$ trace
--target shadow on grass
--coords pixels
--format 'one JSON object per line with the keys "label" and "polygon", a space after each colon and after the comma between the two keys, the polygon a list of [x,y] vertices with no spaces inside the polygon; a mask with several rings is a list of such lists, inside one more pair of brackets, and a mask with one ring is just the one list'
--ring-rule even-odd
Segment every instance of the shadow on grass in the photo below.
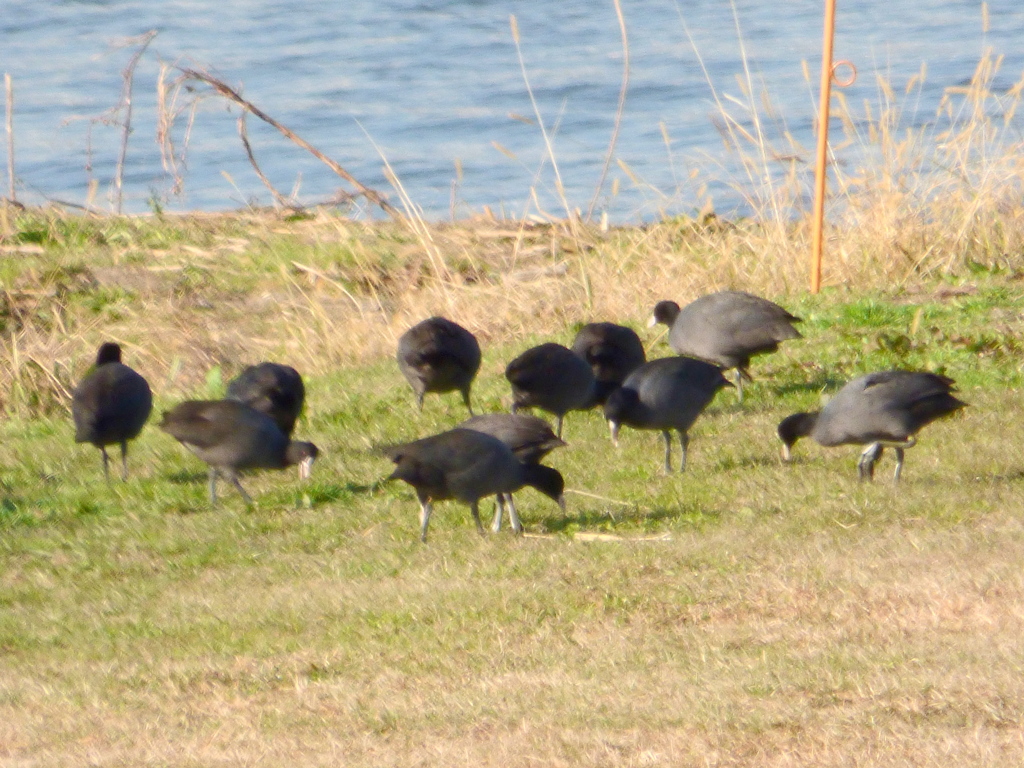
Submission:
{"label": "shadow on grass", "polygon": [[26,525],[34,525],[38,522],[38,518],[24,500],[15,496],[5,496],[0,503],[0,527],[10,527]]}
{"label": "shadow on grass", "polygon": [[742,469],[785,466],[786,465],[777,454],[769,456],[751,456],[735,459],[731,458],[719,460],[715,465],[713,471],[716,472],[725,472],[733,470]]}
{"label": "shadow on grass", "polygon": [[[360,494],[370,494],[378,491],[381,483],[365,484],[350,482],[340,484],[334,483],[318,483],[314,481],[308,484],[300,484],[296,486],[297,490],[307,497],[312,504],[327,503],[351,498]],[[178,485],[192,485],[207,484],[209,478],[206,472],[180,470],[167,476],[167,480]],[[221,478],[217,484],[220,491],[217,496],[223,496],[225,489],[231,487]],[[188,512],[198,511],[199,507],[191,504],[186,504]]]}
{"label": "shadow on grass", "polygon": [[372,494],[379,489],[380,483],[367,484],[348,482],[343,484],[329,483],[315,483],[301,490],[308,497],[313,504],[326,503],[349,499],[360,494]]}
{"label": "shadow on grass", "polygon": [[564,516],[550,515],[543,517],[539,521],[547,531],[554,533],[591,530],[605,532],[621,527],[642,528],[661,522],[671,522],[688,521],[696,523],[714,521],[721,517],[720,511],[716,509],[697,510],[661,507],[650,509],[630,507],[614,513],[585,511],[575,514],[568,514]]}
{"label": "shadow on grass", "polygon": [[794,394],[817,393],[824,391],[837,391],[849,379],[837,377],[833,372],[820,371],[815,373],[811,378],[803,382],[793,382],[772,386],[772,390],[778,398]]}
{"label": "shadow on grass", "polygon": [[969,478],[971,481],[988,484],[1015,483],[1024,481],[1024,469],[992,474],[976,475]]}
{"label": "shadow on grass", "polygon": [[173,484],[182,485],[189,485],[208,481],[208,473],[204,471],[202,472],[196,471],[180,470],[166,476],[166,479]]}

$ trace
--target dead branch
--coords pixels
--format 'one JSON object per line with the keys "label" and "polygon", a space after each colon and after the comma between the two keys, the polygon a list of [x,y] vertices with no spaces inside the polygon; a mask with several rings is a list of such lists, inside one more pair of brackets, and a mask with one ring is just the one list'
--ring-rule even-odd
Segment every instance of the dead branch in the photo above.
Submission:
{"label": "dead branch", "polygon": [[258,177],[271,193],[279,207],[284,208],[294,207],[289,204],[287,200],[272,184],[262,171],[256,160],[250,143],[248,138],[246,124],[246,113],[244,110],[238,119],[238,132],[249,161]]}
{"label": "dead branch", "polygon": [[[168,84],[168,74],[175,67],[162,61],[157,82],[157,121],[156,140],[161,152],[161,161],[164,171],[172,177],[171,193],[176,195],[181,193],[184,187],[184,177],[182,168],[186,165],[187,150],[195,120],[196,113],[201,97],[189,99],[184,105],[179,106],[178,99],[180,89]],[[174,143],[172,128],[182,112],[188,112],[188,117],[183,135],[181,152],[177,152]]]}
{"label": "dead branch", "polygon": [[606,179],[620,131],[629,81],[630,65],[630,52],[626,25],[621,6],[620,0],[613,0],[614,5],[620,27],[623,55],[623,70],[619,96],[613,129],[606,154],[601,174],[587,212],[587,221],[591,219],[600,194]]}
{"label": "dead branch", "polygon": [[7,150],[8,159],[9,200],[13,203],[16,202],[15,172],[13,115],[14,106],[13,99],[13,87],[11,75],[5,72],[6,114]]}
{"label": "dead branch", "polygon": [[116,193],[116,210],[118,214],[122,214],[123,192],[123,177],[129,137],[131,133],[132,113],[132,95],[135,70],[140,59],[152,41],[159,32],[152,30],[137,38],[133,38],[130,42],[139,42],[140,44],[122,73],[123,79],[123,86],[121,102],[114,111],[124,110],[124,119],[122,125],[122,138],[115,173],[114,181]]}
{"label": "dead branch", "polygon": [[294,143],[306,150],[353,186],[367,199],[397,221],[403,221],[401,213],[378,192],[362,184],[337,163],[243,97],[235,90],[222,81],[204,72],[189,68],[179,68],[182,73],[182,79],[199,81],[206,84],[223,97],[234,102],[244,109],[275,128]]}

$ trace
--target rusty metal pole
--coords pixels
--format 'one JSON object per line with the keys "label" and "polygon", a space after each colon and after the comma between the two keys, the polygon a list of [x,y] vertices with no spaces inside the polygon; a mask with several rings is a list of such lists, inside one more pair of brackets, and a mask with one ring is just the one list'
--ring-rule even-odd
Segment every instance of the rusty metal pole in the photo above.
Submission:
{"label": "rusty metal pole", "polygon": [[810,284],[811,293],[818,294],[821,284],[823,240],[824,207],[826,184],[826,169],[831,90],[831,83],[833,75],[833,52],[836,0],[826,0],[825,9],[819,107],[817,146],[815,170],[815,184],[813,206],[812,239],[812,250]]}

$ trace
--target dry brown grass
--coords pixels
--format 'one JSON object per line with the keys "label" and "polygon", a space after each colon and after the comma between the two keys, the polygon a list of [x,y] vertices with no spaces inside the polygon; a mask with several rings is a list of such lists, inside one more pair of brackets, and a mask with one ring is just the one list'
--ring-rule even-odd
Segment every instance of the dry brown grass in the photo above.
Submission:
{"label": "dry brown grass", "polygon": [[[364,224],[321,214],[310,220],[288,221],[274,214],[144,219],[79,220],[49,211],[16,217],[2,245],[11,256],[4,283],[3,371],[0,375],[0,403],[49,410],[61,402],[102,338],[122,342],[130,359],[162,392],[194,389],[215,365],[230,373],[253,360],[279,357],[314,375],[392,355],[397,336],[412,323],[432,314],[445,314],[472,329],[486,343],[508,343],[542,335],[568,341],[574,324],[600,318],[640,325],[660,298],[686,301],[713,290],[734,287],[781,299],[804,290],[806,228],[801,224],[677,220],[604,232],[577,224],[512,222],[482,218],[453,225]],[[939,275],[965,275],[974,267],[1017,270],[1024,245],[1024,207],[985,210],[969,231],[949,231],[937,209],[935,218],[912,217],[900,223],[893,244],[869,227],[833,228],[824,284],[867,291],[917,290]],[[43,247],[18,243],[26,231],[48,231]]]}
{"label": "dry brown grass", "polygon": [[[760,524],[645,545],[613,544],[596,554],[564,540],[530,541],[528,547],[465,543],[407,559],[400,573],[384,580],[332,573],[331,560],[290,558],[240,573],[214,568],[167,588],[142,618],[120,612],[127,599],[112,593],[108,609],[127,623],[144,618],[130,656],[110,658],[98,647],[6,666],[0,676],[0,757],[39,764],[225,764],[393,766],[666,766],[689,765],[748,766],[1013,765],[1024,755],[1020,661],[1024,584],[1017,557],[1024,530],[1012,515],[998,515],[967,531],[939,531],[912,521],[863,535],[824,531],[810,535],[799,550]],[[254,620],[252,650],[217,653],[217,644],[238,645],[217,630],[218,616],[240,631]],[[523,570],[525,578],[486,583],[496,569],[483,563],[485,548]],[[177,655],[174,637],[209,637],[210,653]],[[363,546],[389,550],[396,546],[372,532],[346,557],[359,557]],[[54,583],[56,610],[66,588]],[[127,642],[115,629],[112,642]]]}

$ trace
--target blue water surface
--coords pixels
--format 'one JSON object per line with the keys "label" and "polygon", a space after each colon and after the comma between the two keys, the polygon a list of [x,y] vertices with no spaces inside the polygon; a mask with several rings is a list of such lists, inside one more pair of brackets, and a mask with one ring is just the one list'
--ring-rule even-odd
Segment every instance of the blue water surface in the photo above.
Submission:
{"label": "blue water surface", "polygon": [[[0,17],[0,67],[14,82],[17,195],[25,203],[55,199],[110,210],[122,131],[110,111],[121,100],[123,70],[137,48],[129,40],[153,29],[158,33],[138,64],[133,89],[133,126],[125,166],[123,204],[127,212],[152,208],[218,210],[273,203],[242,151],[235,124],[239,110],[214,97],[202,100],[188,135],[183,189],[176,193],[157,144],[157,86],[161,65],[204,67],[396,204],[401,200],[384,170],[386,158],[413,205],[431,219],[463,218],[488,208],[500,215],[565,214],[565,207],[590,209],[615,122],[625,55],[613,2],[490,0],[288,0],[126,2],[121,0],[68,0],[51,3],[8,0]],[[698,210],[710,196],[718,210],[743,212],[754,185],[723,137],[722,108],[753,133],[748,81],[765,135],[775,147],[799,147],[797,163],[810,161],[821,44],[822,2],[621,0],[629,41],[629,88],[614,157],[594,209],[621,223]],[[893,83],[906,126],[929,125],[947,87],[967,84],[986,49],[1006,56],[994,85],[1006,90],[1024,70],[1024,11],[1018,0],[990,2],[985,30],[982,3],[950,0],[839,0],[836,57],[854,61],[860,77],[844,94],[852,105],[885,101],[877,77]],[[277,188],[308,205],[349,187],[321,163],[252,116],[247,126],[260,166]],[[905,97],[902,86],[925,65],[925,85]],[[173,136],[182,151],[188,113],[180,115]],[[517,20],[524,79],[510,23]],[[527,78],[546,130],[538,126]],[[550,141],[559,175],[550,161],[544,132]]]}

